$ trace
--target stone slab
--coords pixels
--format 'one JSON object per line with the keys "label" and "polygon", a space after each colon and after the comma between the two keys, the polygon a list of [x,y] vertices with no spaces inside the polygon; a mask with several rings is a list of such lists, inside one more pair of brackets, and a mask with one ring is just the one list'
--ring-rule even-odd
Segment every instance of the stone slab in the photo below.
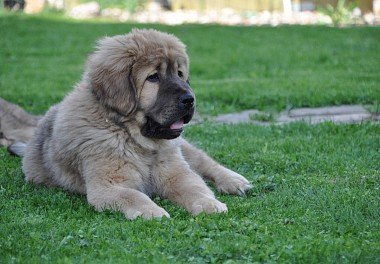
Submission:
{"label": "stone slab", "polygon": [[304,116],[290,117],[285,115],[281,116],[277,119],[277,123],[281,123],[281,124],[293,122],[298,121],[304,121],[313,124],[329,121],[336,123],[359,123],[366,120],[372,120],[372,115],[368,113],[359,114],[361,113],[357,114],[350,114],[328,115],[324,115],[316,116],[318,115],[310,116]]}
{"label": "stone slab", "polygon": [[371,120],[376,122],[380,121],[380,116],[377,114],[370,114],[363,106],[357,105],[345,105],[341,106],[336,106],[316,108],[300,108],[282,112],[273,122],[264,122],[252,120],[251,115],[260,114],[266,114],[257,110],[248,110],[241,112],[220,115],[211,119],[217,122],[230,124],[247,123],[255,124],[259,125],[282,124],[298,121],[304,121],[313,124],[329,121],[336,123],[359,123],[367,120]]}
{"label": "stone slab", "polygon": [[343,105],[341,106],[332,106],[328,107],[312,108],[302,108],[294,109],[290,110],[288,114],[290,117],[309,116],[333,115],[337,115],[358,114],[367,114],[368,112],[363,106],[357,105]]}
{"label": "stone slab", "polygon": [[212,119],[214,120],[214,121],[222,123],[236,124],[241,123],[248,123],[252,122],[251,118],[250,117],[251,115],[260,114],[261,112],[257,110],[246,110],[246,111],[235,113],[220,115]]}

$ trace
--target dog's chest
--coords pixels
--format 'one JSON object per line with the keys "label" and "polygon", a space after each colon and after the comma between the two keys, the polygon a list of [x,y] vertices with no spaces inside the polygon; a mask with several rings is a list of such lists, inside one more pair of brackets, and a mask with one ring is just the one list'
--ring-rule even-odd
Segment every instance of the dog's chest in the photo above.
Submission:
{"label": "dog's chest", "polygon": [[136,140],[128,140],[123,144],[119,144],[121,152],[119,158],[122,158],[124,163],[135,172],[137,172],[138,179],[135,179],[138,183],[138,189],[150,197],[160,192],[157,190],[160,188],[163,168],[169,168],[174,158],[170,158],[178,148],[178,140],[167,140],[155,143],[155,144],[151,141],[147,144],[143,145],[142,142],[136,142]]}
{"label": "dog's chest", "polygon": [[139,165],[139,169],[141,180],[141,184],[140,191],[151,197],[156,193],[156,179],[157,175],[156,170],[156,165],[158,157],[159,156],[157,152],[150,152],[145,155],[141,156],[140,156],[139,160],[135,163]]}
{"label": "dog's chest", "polygon": [[139,189],[141,191],[150,197],[154,197],[155,195],[159,194],[163,183],[163,179],[167,175],[161,175],[171,169],[173,161],[168,160],[168,156],[166,151],[158,152],[160,151],[152,151],[140,156],[135,162],[139,169],[138,168],[141,179]]}

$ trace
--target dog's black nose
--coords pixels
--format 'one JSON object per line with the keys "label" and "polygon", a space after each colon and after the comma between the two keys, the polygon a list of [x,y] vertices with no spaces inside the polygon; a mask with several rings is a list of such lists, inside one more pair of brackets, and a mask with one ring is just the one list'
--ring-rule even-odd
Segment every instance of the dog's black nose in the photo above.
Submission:
{"label": "dog's black nose", "polygon": [[183,95],[179,98],[180,104],[179,102],[180,107],[186,109],[184,108],[188,109],[192,107],[193,107],[194,103],[194,99],[193,95],[189,94],[191,93],[187,93]]}

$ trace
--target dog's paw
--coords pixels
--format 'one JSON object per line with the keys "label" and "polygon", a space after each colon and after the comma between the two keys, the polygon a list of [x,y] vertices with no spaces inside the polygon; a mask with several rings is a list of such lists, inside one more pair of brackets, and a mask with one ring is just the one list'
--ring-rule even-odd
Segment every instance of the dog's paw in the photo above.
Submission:
{"label": "dog's paw", "polygon": [[208,213],[206,214],[217,213],[221,213],[226,212],[228,211],[227,206],[219,201],[212,197],[205,197],[203,198],[197,199],[197,200],[193,202],[189,211],[194,215],[197,215],[203,212]]}
{"label": "dog's paw", "polygon": [[148,220],[155,218],[160,218],[165,217],[170,218],[170,215],[162,208],[156,205],[143,205],[137,208],[129,208],[125,211],[125,215],[128,219],[133,220],[137,218],[137,217],[141,217]]}
{"label": "dog's paw", "polygon": [[216,187],[219,192],[229,194],[236,194],[241,196],[245,196],[246,191],[250,190],[252,187],[248,180],[239,174],[232,171],[228,170],[228,173],[219,178],[216,182]]}

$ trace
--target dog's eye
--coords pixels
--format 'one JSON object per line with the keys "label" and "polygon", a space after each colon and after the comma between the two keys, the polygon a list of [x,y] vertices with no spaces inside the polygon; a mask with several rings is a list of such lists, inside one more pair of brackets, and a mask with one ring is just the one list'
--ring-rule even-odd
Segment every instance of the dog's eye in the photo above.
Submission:
{"label": "dog's eye", "polygon": [[183,72],[182,71],[178,71],[178,75],[181,79],[183,76]]}
{"label": "dog's eye", "polygon": [[147,80],[150,82],[158,82],[159,80],[159,78],[158,73],[154,73],[156,74],[153,74],[147,77]]}

